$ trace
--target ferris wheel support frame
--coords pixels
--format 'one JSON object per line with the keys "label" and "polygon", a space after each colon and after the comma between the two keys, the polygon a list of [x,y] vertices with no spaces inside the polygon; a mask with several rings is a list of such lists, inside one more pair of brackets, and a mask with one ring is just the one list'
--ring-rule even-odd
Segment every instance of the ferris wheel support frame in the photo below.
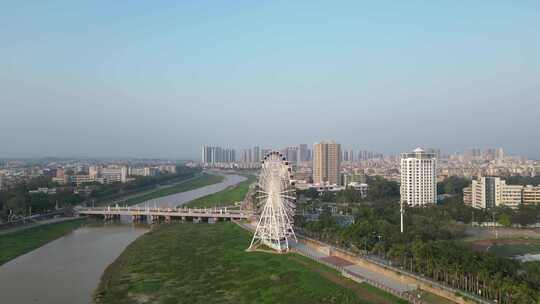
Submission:
{"label": "ferris wheel support frame", "polygon": [[293,226],[293,220],[295,208],[294,199],[296,198],[290,194],[294,192],[294,188],[290,181],[292,177],[292,171],[285,157],[280,153],[276,151],[272,151],[265,156],[262,162],[261,172],[258,179],[259,197],[263,203],[260,217],[251,243],[249,249],[253,249],[260,245],[265,245],[281,253],[289,251],[291,240],[297,241]]}

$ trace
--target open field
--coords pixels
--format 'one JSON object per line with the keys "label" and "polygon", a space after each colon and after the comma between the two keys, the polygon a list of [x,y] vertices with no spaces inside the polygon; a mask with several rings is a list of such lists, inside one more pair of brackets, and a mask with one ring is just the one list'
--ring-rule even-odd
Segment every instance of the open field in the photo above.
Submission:
{"label": "open field", "polygon": [[502,228],[500,227],[495,229],[486,227],[473,227],[467,226],[466,233],[467,237],[462,240],[466,241],[470,241],[487,240],[499,238],[502,239],[536,239],[540,240],[540,228],[529,228],[525,229],[515,228]]}
{"label": "open field", "polygon": [[224,206],[229,206],[236,202],[243,200],[247,193],[250,185],[256,181],[256,177],[252,175],[248,175],[246,180],[234,186],[229,187],[219,192],[209,195],[200,198],[192,201],[186,204],[187,207],[193,207],[206,208]]}
{"label": "open field", "polygon": [[103,275],[101,283],[95,293],[96,302],[101,303],[348,303],[406,303],[389,294],[365,284],[358,284],[343,277],[334,270],[296,254],[281,255],[259,252],[245,252],[252,236],[234,223],[221,223],[214,224],[193,224],[189,223],[164,225],[144,235],[130,245],[114,263],[110,265]]}
{"label": "open field", "polygon": [[530,254],[540,254],[540,240],[520,239],[495,239],[493,240],[485,240],[473,242],[472,244],[475,249],[485,251],[492,253],[497,256],[502,257],[514,257],[519,255]]}
{"label": "open field", "polygon": [[456,303],[447,299],[436,295],[432,293],[425,291],[423,291],[419,294],[421,294],[421,298],[425,303],[434,304],[454,304]]}
{"label": "open field", "polygon": [[61,237],[80,227],[84,223],[85,219],[78,219],[76,220],[66,221],[39,226],[21,231],[0,235],[0,265],[1,265],[17,257],[42,246],[45,244]]}
{"label": "open field", "polygon": [[473,249],[477,251],[488,252],[493,254],[499,257],[510,258],[521,256],[527,254],[540,254],[540,239],[507,238],[504,239],[490,239],[467,242]]}
{"label": "open field", "polygon": [[149,192],[142,195],[138,196],[131,197],[124,201],[125,204],[132,205],[144,202],[145,201],[165,196],[187,191],[221,182],[224,178],[223,176],[204,173],[200,176],[178,184],[173,186],[166,187]]}
{"label": "open field", "polygon": [[540,254],[540,242],[535,243],[526,243],[520,244],[504,245],[506,244],[500,245],[494,245],[489,248],[489,252],[494,254],[500,257],[512,257],[520,255],[529,254]]}

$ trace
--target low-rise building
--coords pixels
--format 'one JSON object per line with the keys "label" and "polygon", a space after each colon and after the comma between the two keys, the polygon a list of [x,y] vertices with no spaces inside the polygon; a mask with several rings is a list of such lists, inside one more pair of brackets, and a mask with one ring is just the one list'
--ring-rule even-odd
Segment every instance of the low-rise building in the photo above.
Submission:
{"label": "low-rise building", "polygon": [[540,186],[536,186],[528,185],[523,188],[522,198],[524,204],[540,204]]}
{"label": "low-rise building", "polygon": [[472,207],[480,209],[492,208],[499,206],[507,206],[513,208],[517,208],[521,202],[521,196],[522,186],[506,185],[506,182],[498,177],[490,176],[486,176],[472,182],[471,188],[472,200]]}
{"label": "low-rise building", "polygon": [[79,186],[86,183],[92,183],[97,181],[96,178],[90,175],[68,175],[70,176],[66,176],[69,183],[73,183]]}
{"label": "low-rise building", "polygon": [[463,188],[463,201],[465,205],[471,205],[472,207],[481,209],[490,208],[501,206],[506,206],[515,209],[519,208],[519,204],[540,204],[540,186],[533,186],[529,185],[525,186],[519,185],[507,185],[505,180],[498,177],[487,176],[473,181],[471,187]]}
{"label": "low-rise building", "polygon": [[522,195],[523,189],[524,187],[520,185],[506,185],[504,181],[503,182],[500,201],[498,205],[497,206],[501,205],[516,209],[518,208],[522,201]]}
{"label": "low-rise building", "polygon": [[368,184],[364,183],[356,182],[350,182],[347,186],[347,188],[351,188],[360,193],[361,198],[366,198],[368,193]]}
{"label": "low-rise building", "polygon": [[472,206],[472,187],[465,187],[463,190],[463,203],[468,206]]}
{"label": "low-rise building", "polygon": [[29,190],[28,192],[31,194],[36,194],[40,193],[52,195],[57,193],[57,189],[55,188],[49,188],[43,187],[35,190]]}

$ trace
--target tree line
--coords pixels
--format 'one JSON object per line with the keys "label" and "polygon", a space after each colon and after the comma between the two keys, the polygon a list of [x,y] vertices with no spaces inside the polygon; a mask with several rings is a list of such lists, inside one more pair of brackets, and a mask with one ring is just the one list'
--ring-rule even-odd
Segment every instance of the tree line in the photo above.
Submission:
{"label": "tree line", "polygon": [[[43,213],[54,210],[57,207],[61,208],[77,205],[90,200],[98,200],[111,199],[115,197],[120,197],[135,191],[141,191],[152,188],[159,184],[175,182],[194,177],[201,169],[178,166],[175,174],[168,174],[156,176],[142,177],[144,176],[136,177],[134,181],[127,183],[117,183],[105,185],[93,183],[84,185],[89,186],[90,192],[83,194],[74,193],[75,188],[74,185],[61,186],[53,182],[51,177],[43,176],[33,178],[18,183],[11,188],[0,191],[0,219],[6,221],[9,217],[26,216],[30,214]],[[36,193],[30,193],[29,190],[35,190],[39,188],[54,188],[58,188],[56,194]]]}
{"label": "tree line", "polygon": [[[329,209],[324,207],[317,221],[308,221],[301,216],[295,217],[295,226],[306,235],[361,254],[376,254],[390,261],[395,265],[453,287],[465,291],[502,303],[537,303],[540,299],[540,262],[531,262],[525,263],[505,258],[500,258],[488,253],[474,251],[460,240],[465,234],[465,223],[476,221],[495,221],[528,222],[539,220],[540,206],[525,206],[517,210],[498,208],[494,210],[479,210],[462,204],[461,188],[469,184],[464,180],[453,178],[440,184],[443,192],[454,195],[438,205],[421,208],[405,208],[405,232],[400,234],[400,223],[398,187],[393,182],[374,177],[375,186],[366,199],[359,199],[351,193],[335,193],[328,195],[323,194],[313,199],[320,201],[328,198],[333,202],[347,204],[354,210],[355,223],[347,227],[341,227],[333,218]],[[299,204],[305,204],[302,199]]]}

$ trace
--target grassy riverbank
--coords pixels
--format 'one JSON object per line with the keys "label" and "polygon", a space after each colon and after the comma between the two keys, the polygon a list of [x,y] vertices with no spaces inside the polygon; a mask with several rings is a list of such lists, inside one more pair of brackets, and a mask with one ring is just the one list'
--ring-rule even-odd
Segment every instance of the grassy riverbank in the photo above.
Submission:
{"label": "grassy riverbank", "polygon": [[165,196],[187,191],[206,186],[218,183],[224,181],[224,176],[204,173],[202,175],[187,181],[172,186],[164,187],[160,189],[146,193],[142,195],[128,198],[124,203],[130,205],[141,203],[145,201]]}
{"label": "grassy riverbank", "polygon": [[248,175],[246,180],[236,185],[227,188],[219,192],[202,197],[192,201],[186,204],[187,207],[210,208],[210,207],[229,206],[235,202],[242,201],[246,195],[249,189],[249,186],[256,181],[256,177],[252,175]]}
{"label": "grassy riverbank", "polygon": [[17,257],[42,246],[47,243],[59,238],[67,234],[80,227],[85,222],[84,218],[45,225],[3,235],[0,235],[0,265],[1,265]]}
{"label": "grassy riverbank", "polygon": [[95,294],[97,303],[405,303],[382,291],[364,284],[358,284],[342,277],[338,272],[296,254],[279,255],[259,252],[246,252],[251,237],[249,233],[232,223],[204,224],[185,223],[164,225],[142,236],[128,247],[116,261],[108,267]]}

